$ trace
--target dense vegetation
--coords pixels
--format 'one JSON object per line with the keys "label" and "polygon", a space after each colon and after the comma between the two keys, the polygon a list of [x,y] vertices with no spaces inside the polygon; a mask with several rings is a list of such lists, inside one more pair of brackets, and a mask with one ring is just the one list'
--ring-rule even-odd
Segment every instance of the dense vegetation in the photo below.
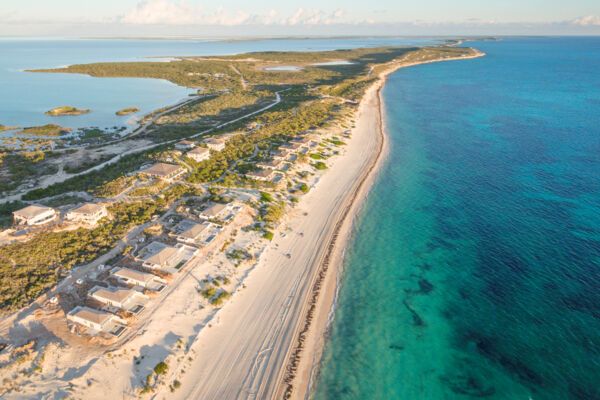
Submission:
{"label": "dense vegetation", "polygon": [[93,230],[79,229],[75,231],[41,233],[29,241],[22,243],[15,243],[0,247],[0,309],[5,313],[27,304],[53,285],[64,275],[66,271],[75,265],[90,261],[114,247],[118,239],[124,236],[129,229],[136,225],[142,224],[150,220],[152,216],[159,211],[160,204],[156,202],[144,203],[119,203],[110,210],[114,217],[112,221]]}
{"label": "dense vegetation", "polygon": [[70,132],[72,130],[69,128],[65,128],[60,126],[56,124],[47,124],[42,126],[26,127],[17,133],[22,134],[31,135],[46,136],[59,136]]}
{"label": "dense vegetation", "polygon": [[72,116],[84,114],[92,112],[91,111],[91,109],[79,109],[75,107],[71,106],[61,106],[63,107],[58,107],[50,110],[45,113],[46,115],[53,116]]}
{"label": "dense vegetation", "polygon": [[156,121],[157,124],[194,122],[203,118],[210,117],[226,117],[234,113],[239,109],[253,105],[260,99],[268,96],[272,97],[271,93],[267,92],[258,92],[246,90],[232,90],[216,95],[207,96],[185,105],[172,112],[162,116]]}

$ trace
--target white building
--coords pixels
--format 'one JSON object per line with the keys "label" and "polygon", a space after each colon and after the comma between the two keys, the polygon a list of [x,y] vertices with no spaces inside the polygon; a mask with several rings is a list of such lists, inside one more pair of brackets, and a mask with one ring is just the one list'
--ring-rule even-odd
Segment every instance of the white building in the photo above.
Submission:
{"label": "white building", "polygon": [[231,213],[233,208],[231,204],[225,204],[217,203],[204,210],[199,213],[199,217],[206,220],[213,219],[223,219],[227,217]]}
{"label": "white building", "polygon": [[276,176],[274,171],[271,169],[262,169],[262,170],[250,172],[246,174],[246,176],[252,179],[260,181],[271,181]]}
{"label": "white building", "polygon": [[141,293],[135,290],[127,288],[107,288],[96,286],[89,291],[90,297],[107,305],[136,313],[141,310],[148,299],[148,297]]}
{"label": "white building", "polygon": [[87,307],[77,306],[72,311],[67,314],[67,319],[71,321],[93,329],[97,331],[110,333],[116,336],[119,336],[125,328],[125,324],[123,320],[115,315],[106,312],[100,311]]}
{"label": "white building", "polygon": [[187,171],[179,165],[169,164],[163,163],[159,163],[152,166],[141,171],[141,173],[152,177],[157,178],[169,180],[174,179]]}
{"label": "white building", "polygon": [[210,159],[210,151],[208,148],[198,147],[186,153],[187,157],[199,162]]}
{"label": "white building", "polygon": [[193,149],[196,146],[195,143],[187,140],[183,140],[175,144],[175,149],[184,151]]}
{"label": "white building", "polygon": [[226,143],[225,140],[217,138],[212,138],[205,140],[205,142],[208,148],[215,151],[222,151],[225,147]]}
{"label": "white building", "polygon": [[274,160],[284,160],[288,157],[289,153],[286,151],[280,151],[282,150],[274,152],[272,155],[271,155]]}
{"label": "white building", "polygon": [[302,149],[305,146],[301,143],[295,142],[291,143],[290,143],[280,146],[280,149],[285,150],[291,152],[296,152]]}
{"label": "white building", "polygon": [[24,208],[20,210],[13,212],[14,219],[14,223],[18,225],[26,225],[30,226],[41,225],[52,221],[56,219],[58,215],[57,211],[55,209],[47,207],[33,205]]}
{"label": "white building", "polygon": [[109,215],[108,214],[105,204],[86,203],[82,206],[68,212],[65,218],[72,221],[79,222],[94,225],[101,219]]}
{"label": "white building", "polygon": [[166,280],[152,274],[130,269],[116,267],[111,271],[111,275],[127,284],[138,286],[157,291],[161,291],[166,286],[167,282]]}
{"label": "white building", "polygon": [[265,161],[257,163],[257,166],[264,169],[279,169],[284,165],[283,160],[279,159],[274,159],[274,160],[267,162]]}
{"label": "white building", "polygon": [[165,270],[166,269],[178,269],[196,254],[197,249],[180,244],[174,247],[160,242],[153,242],[140,251],[138,258],[143,262],[143,266],[148,268]]}
{"label": "white building", "polygon": [[191,244],[197,244],[206,241],[211,236],[218,234],[219,228],[216,224],[205,222],[200,224],[187,220],[183,220],[176,226],[175,233],[176,237],[179,242]]}

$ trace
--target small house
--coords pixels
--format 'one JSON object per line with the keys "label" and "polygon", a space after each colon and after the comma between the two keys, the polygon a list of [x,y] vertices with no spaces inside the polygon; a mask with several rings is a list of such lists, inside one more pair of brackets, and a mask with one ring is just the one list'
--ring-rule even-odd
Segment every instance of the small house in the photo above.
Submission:
{"label": "small house", "polygon": [[106,207],[104,204],[87,203],[79,207],[68,212],[66,216],[66,219],[71,221],[85,223],[85,224],[94,225],[101,219],[107,216],[108,214]]}
{"label": "small house", "polygon": [[48,223],[54,220],[58,217],[58,213],[55,209],[48,207],[33,205],[31,205],[20,210],[13,212],[14,222],[15,224],[20,225],[34,226],[43,224]]}
{"label": "small house", "polygon": [[196,146],[194,142],[186,140],[183,140],[175,144],[175,149],[185,151],[193,149]]}
{"label": "small house", "polygon": [[209,159],[210,157],[210,151],[208,148],[198,147],[186,153],[186,156],[198,162],[204,161]]}
{"label": "small house", "polygon": [[141,173],[149,176],[154,178],[158,178],[168,180],[174,179],[184,173],[185,169],[179,165],[169,164],[163,163],[159,163],[152,166],[141,171]]}

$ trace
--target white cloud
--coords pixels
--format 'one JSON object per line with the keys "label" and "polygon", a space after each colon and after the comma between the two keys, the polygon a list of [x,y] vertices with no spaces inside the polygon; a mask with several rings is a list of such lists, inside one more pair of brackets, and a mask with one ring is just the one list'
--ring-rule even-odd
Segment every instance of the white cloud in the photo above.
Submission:
{"label": "white cloud", "polygon": [[120,18],[120,22],[134,24],[193,24],[202,11],[202,7],[192,6],[183,1],[173,2],[166,0],[143,0],[136,7]]}
{"label": "white cloud", "polygon": [[129,24],[193,25],[191,24],[232,26],[250,24],[295,26],[296,25],[328,25],[340,22],[345,13],[344,9],[338,9],[330,13],[320,9],[314,8],[309,9],[299,8],[289,17],[280,17],[276,10],[271,10],[266,14],[251,14],[241,10],[234,12],[227,10],[220,6],[211,11],[199,6],[194,6],[183,0],[142,0],[131,10],[119,18],[119,22]]}
{"label": "white cloud", "polygon": [[600,26],[600,16],[589,15],[583,17],[577,18],[571,21],[570,22],[575,25],[584,26]]}

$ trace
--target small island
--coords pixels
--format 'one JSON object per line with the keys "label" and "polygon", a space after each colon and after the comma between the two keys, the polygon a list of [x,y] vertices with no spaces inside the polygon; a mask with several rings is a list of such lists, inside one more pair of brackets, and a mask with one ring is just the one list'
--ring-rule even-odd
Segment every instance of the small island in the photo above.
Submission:
{"label": "small island", "polygon": [[19,129],[21,128],[17,126],[13,127],[7,126],[0,124],[0,132]]}
{"label": "small island", "polygon": [[67,128],[56,124],[47,124],[42,126],[28,127],[23,128],[19,133],[20,134],[32,135],[43,136],[59,136],[71,132],[72,130],[71,128]]}
{"label": "small island", "polygon": [[73,116],[85,114],[91,112],[91,109],[79,109],[75,107],[69,106],[61,106],[63,107],[58,107],[50,110],[45,113],[46,115],[53,116]]}
{"label": "small island", "polygon": [[136,107],[127,107],[129,108],[125,108],[116,112],[116,115],[123,116],[128,115],[134,113],[136,113],[140,111],[140,109]]}

